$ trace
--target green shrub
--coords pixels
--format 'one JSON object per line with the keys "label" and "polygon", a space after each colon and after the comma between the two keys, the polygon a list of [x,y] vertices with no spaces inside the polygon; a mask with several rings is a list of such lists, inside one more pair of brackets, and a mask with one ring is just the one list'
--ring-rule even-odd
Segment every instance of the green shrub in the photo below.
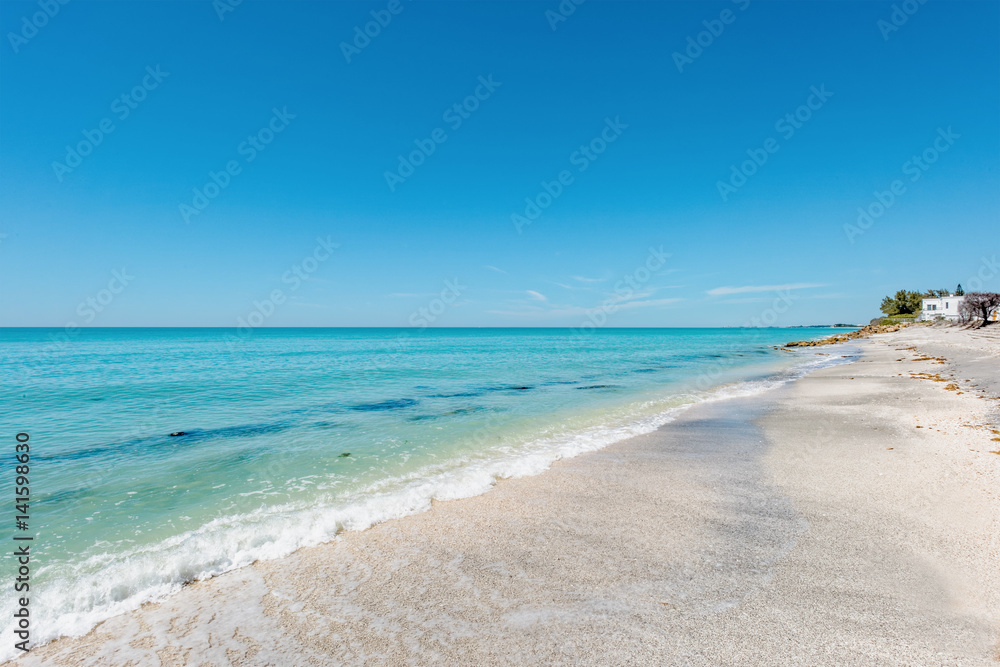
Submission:
{"label": "green shrub", "polygon": [[911,323],[915,321],[919,314],[902,314],[889,317],[882,317],[878,324],[887,325],[905,323]]}

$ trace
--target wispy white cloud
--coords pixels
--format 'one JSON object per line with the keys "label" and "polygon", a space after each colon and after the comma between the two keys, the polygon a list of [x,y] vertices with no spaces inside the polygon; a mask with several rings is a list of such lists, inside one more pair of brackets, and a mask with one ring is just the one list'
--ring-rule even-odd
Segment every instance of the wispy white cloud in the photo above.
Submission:
{"label": "wispy white cloud", "polygon": [[730,286],[718,287],[707,291],[706,293],[713,296],[748,293],[752,293],[793,290],[823,287],[827,286],[826,284],[804,283],[790,283],[790,284],[755,286],[746,286],[734,287]]}
{"label": "wispy white cloud", "polygon": [[758,296],[735,298],[720,299],[715,303],[724,304],[755,303],[762,303],[773,302],[775,297],[771,294],[766,296]]}
{"label": "wispy white cloud", "polygon": [[[488,313],[512,317],[529,318],[537,320],[549,320],[568,317],[582,317],[594,311],[599,305],[589,307],[565,305],[553,305],[546,303],[552,307],[546,308],[533,304],[520,304],[516,310],[502,310],[496,309],[487,311]],[[664,306],[683,301],[683,298],[656,299],[638,300],[615,304],[616,311]]]}
{"label": "wispy white cloud", "polygon": [[507,272],[497,267],[490,265],[484,265],[483,269],[484,268],[505,275],[509,275]]}
{"label": "wispy white cloud", "polygon": [[536,291],[532,290],[526,290],[526,293],[532,298],[539,301],[547,302],[547,298],[542,294]]}
{"label": "wispy white cloud", "polygon": [[330,304],[313,303],[301,301],[291,301],[290,305],[296,306],[316,308],[321,308],[325,309],[330,307]]}
{"label": "wispy white cloud", "polygon": [[618,309],[623,310],[627,309],[653,307],[667,305],[678,302],[683,301],[683,298],[664,298],[660,299],[655,299],[631,301],[618,305]]}
{"label": "wispy white cloud", "polygon": [[605,282],[607,278],[592,278],[581,276],[570,276],[575,280],[585,283],[592,283]]}

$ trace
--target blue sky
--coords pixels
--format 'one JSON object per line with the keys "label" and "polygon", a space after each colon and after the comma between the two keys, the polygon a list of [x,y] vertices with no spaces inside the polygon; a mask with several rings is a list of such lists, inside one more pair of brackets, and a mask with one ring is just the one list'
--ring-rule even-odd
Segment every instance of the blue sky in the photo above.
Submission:
{"label": "blue sky", "polygon": [[[701,326],[865,322],[877,314],[882,295],[899,289],[975,287],[999,292],[1000,8],[996,2],[917,1],[895,11],[891,2],[563,2],[513,2],[244,2],[221,13],[222,2],[73,2],[44,17],[37,2],[0,2],[0,313],[6,326],[341,326]],[[859,207],[876,215],[858,222]],[[525,198],[547,206],[533,212]]]}

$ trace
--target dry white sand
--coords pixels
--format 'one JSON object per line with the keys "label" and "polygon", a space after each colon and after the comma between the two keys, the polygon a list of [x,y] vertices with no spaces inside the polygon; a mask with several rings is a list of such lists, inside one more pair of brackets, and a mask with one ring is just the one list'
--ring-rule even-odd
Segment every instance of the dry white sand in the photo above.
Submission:
{"label": "dry white sand", "polygon": [[[337,541],[194,584],[162,602],[107,621],[84,637],[55,641],[18,659],[24,665],[637,664],[964,664],[996,664],[1000,609],[1000,454],[999,428],[1000,335],[916,327],[861,343],[865,357],[854,364],[825,369],[769,395],[700,405],[658,431],[558,464],[542,476],[504,481],[482,497],[437,504],[432,511],[341,536]],[[959,391],[946,389],[950,382],[911,378],[910,371],[962,380]]]}

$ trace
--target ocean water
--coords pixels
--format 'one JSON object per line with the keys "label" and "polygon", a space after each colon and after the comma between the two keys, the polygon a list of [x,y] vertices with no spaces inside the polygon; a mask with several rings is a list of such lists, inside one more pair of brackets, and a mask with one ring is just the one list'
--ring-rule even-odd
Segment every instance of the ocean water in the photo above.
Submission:
{"label": "ocean water", "polygon": [[[0,329],[0,424],[8,452],[7,489],[14,485],[14,434],[30,433],[32,499],[28,532],[15,530],[13,501],[8,506],[8,545],[14,534],[34,536],[31,599],[33,643],[86,632],[99,621],[174,592],[185,583],[334,539],[340,531],[363,529],[379,521],[429,509],[431,500],[455,499],[483,493],[499,478],[537,474],[555,461],[656,429],[693,403],[767,391],[820,366],[849,359],[774,348],[788,341],[832,335],[836,330],[716,329],[605,329],[583,335],[560,329],[262,329],[243,339],[229,329],[86,329],[69,336],[57,329]],[[9,548],[4,558],[3,636],[12,637],[14,561]],[[0,645],[0,659],[13,656],[12,641]]]}

